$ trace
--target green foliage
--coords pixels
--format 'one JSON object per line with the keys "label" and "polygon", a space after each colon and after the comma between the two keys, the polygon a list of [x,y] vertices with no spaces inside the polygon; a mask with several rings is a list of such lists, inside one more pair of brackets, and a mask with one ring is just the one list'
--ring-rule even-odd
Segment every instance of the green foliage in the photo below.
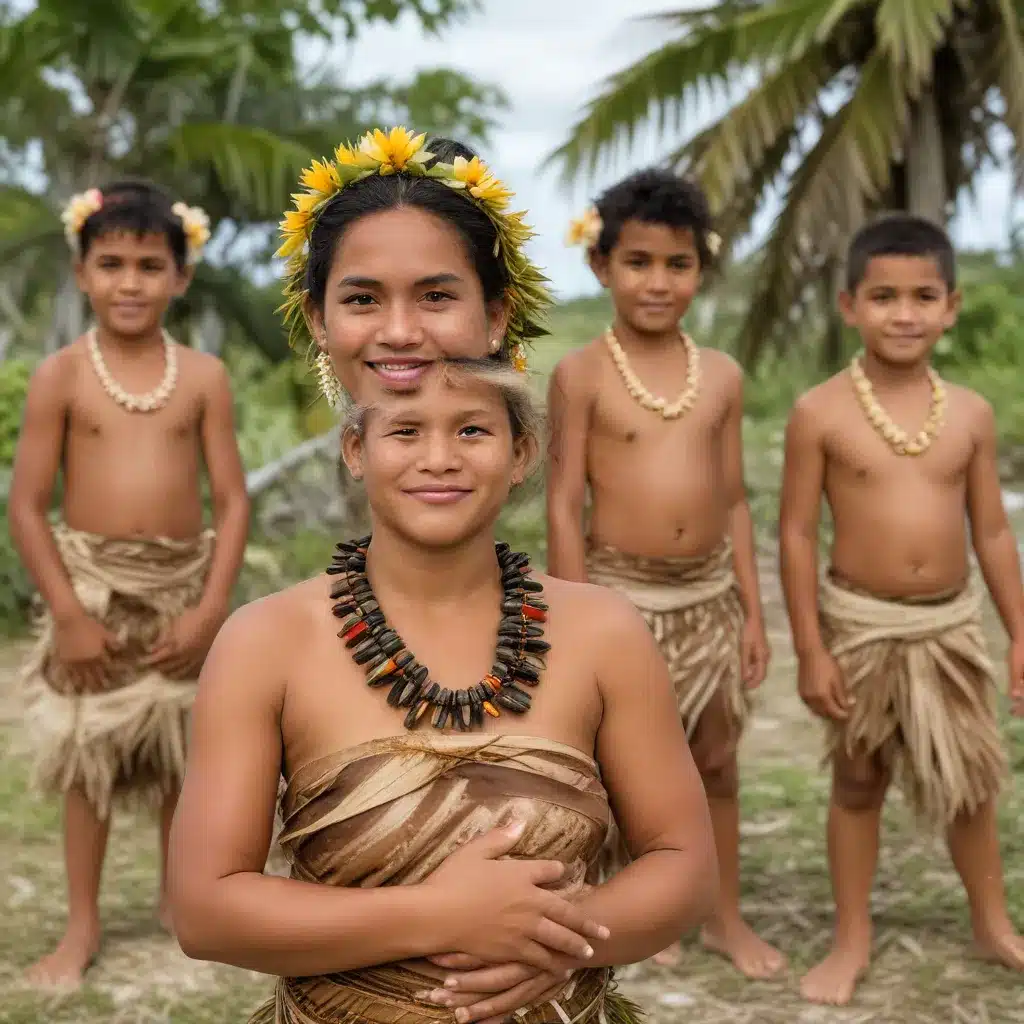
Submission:
{"label": "green foliage", "polygon": [[0,636],[22,633],[28,628],[35,589],[13,545],[7,525],[7,503],[4,499],[0,504],[0,514],[3,518],[3,525],[0,529]]}
{"label": "green foliage", "polygon": [[[659,13],[645,18],[662,29],[655,49],[609,78],[578,119],[564,145],[552,156],[568,181],[620,156],[650,131],[681,143],[665,155],[666,163],[702,182],[727,247],[751,235],[759,214],[782,198],[782,206],[759,253],[757,272],[734,346],[749,367],[773,345],[793,347],[795,314],[813,308],[819,316],[805,323],[820,335],[846,241],[867,215],[879,209],[921,209],[938,220],[982,170],[993,151],[993,129],[999,121],[1013,138],[1013,161],[1021,172],[1024,147],[1024,6],[1016,0],[782,0],[723,0],[699,8]],[[711,124],[687,139],[683,134],[692,107],[710,94],[724,94],[731,106]]]}
{"label": "green foliage", "polygon": [[20,429],[22,414],[32,370],[26,360],[12,359],[0,364],[0,467],[10,467],[13,462],[18,434]]}
{"label": "green foliage", "polygon": [[425,69],[403,81],[390,77],[357,89],[345,88],[334,61],[323,61],[311,76],[296,59],[313,34],[325,48],[341,34],[351,37],[367,24],[410,16],[431,33],[475,7],[475,0],[259,0],[96,0],[84,6],[71,0],[37,0],[33,5],[0,9],[0,270],[4,285],[25,315],[14,324],[20,344],[35,348],[52,331],[60,343],[68,342],[79,327],[81,302],[67,278],[68,259],[58,212],[71,194],[119,176],[155,179],[209,214],[214,238],[178,318],[196,321],[212,313],[224,326],[236,326],[268,355],[283,359],[288,351],[276,317],[244,314],[252,289],[247,279],[254,268],[269,268],[276,243],[274,228],[305,165],[373,124],[405,121],[425,130],[439,130],[475,141],[484,138],[505,99],[499,90],[448,69]]}

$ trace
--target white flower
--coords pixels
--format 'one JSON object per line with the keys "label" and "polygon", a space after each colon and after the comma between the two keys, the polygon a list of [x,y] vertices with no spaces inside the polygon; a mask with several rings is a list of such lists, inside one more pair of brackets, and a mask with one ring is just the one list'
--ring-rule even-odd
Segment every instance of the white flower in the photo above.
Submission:
{"label": "white flower", "polygon": [[181,219],[188,245],[188,263],[198,263],[205,245],[210,238],[209,217],[200,207],[189,207],[183,202],[176,202],[172,207],[172,212]]}
{"label": "white flower", "polygon": [[91,188],[85,192],[72,196],[61,215],[66,239],[73,250],[77,251],[78,237],[87,219],[103,207],[103,194],[98,188]]}

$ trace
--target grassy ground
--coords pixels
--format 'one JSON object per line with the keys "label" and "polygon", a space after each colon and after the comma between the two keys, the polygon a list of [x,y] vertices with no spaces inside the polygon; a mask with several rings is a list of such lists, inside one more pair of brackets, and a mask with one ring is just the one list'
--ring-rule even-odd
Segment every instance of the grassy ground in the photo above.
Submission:
{"label": "grassy ground", "polygon": [[[776,658],[745,748],[744,792],[746,905],[755,926],[789,953],[795,966],[787,978],[775,984],[744,984],[724,962],[689,946],[683,965],[674,969],[639,966],[622,971],[622,988],[649,1008],[655,1024],[733,1022],[768,1024],[826,1022],[899,1024],[1007,1024],[1024,1021],[1024,986],[1007,972],[968,961],[963,952],[967,937],[964,899],[942,847],[915,834],[898,799],[890,803],[875,899],[879,943],[875,965],[852,1008],[830,1011],[801,1003],[796,991],[797,974],[825,951],[829,935],[830,901],[823,842],[826,784],[816,765],[819,738],[792,692],[793,667],[774,579],[766,565],[765,586]],[[187,961],[156,925],[153,908],[156,871],[155,827],[148,819],[119,818],[112,839],[101,902],[107,930],[102,959],[79,994],[42,996],[21,986],[20,971],[58,939],[65,910],[58,810],[26,792],[24,764],[9,752],[17,729],[9,685],[19,650],[11,645],[0,656],[0,903],[0,1023],[11,1024],[224,1024],[243,1021],[271,988],[266,977]],[[1024,802],[1018,785],[1002,803],[1002,826],[1008,886],[1017,923],[1024,927]],[[1024,777],[1024,729],[1014,725],[1009,734],[1018,780]]]}

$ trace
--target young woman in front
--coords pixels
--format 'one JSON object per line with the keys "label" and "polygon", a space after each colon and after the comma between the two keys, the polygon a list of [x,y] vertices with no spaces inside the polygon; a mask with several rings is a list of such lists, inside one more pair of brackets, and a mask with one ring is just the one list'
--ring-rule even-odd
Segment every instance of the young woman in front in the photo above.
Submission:
{"label": "young woman in front", "polygon": [[[622,598],[603,589],[545,578],[494,538],[495,523],[511,487],[524,479],[540,444],[524,377],[485,359],[428,372],[414,391],[386,394],[352,412],[344,437],[345,462],[367,485],[373,536],[341,545],[326,574],[240,609],[225,625],[204,668],[195,709],[187,775],[172,836],[170,882],[175,930],[186,953],[280,976],[275,997],[252,1019],[279,1024],[332,1024],[357,1018],[373,1022],[500,1019],[514,1012],[529,1023],[628,1019],[635,1009],[610,989],[610,966],[644,959],[708,913],[716,893],[714,852],[706,801],[678,721],[666,668],[642,619]],[[339,282],[332,302],[386,312],[403,330],[466,332],[488,321],[474,250],[440,217],[398,207],[419,234],[417,248],[384,231],[369,274],[367,252],[338,244],[330,270]],[[607,884],[594,887],[594,869],[612,807],[634,861]],[[287,780],[281,841],[293,865],[290,879],[263,876],[281,771]]]}

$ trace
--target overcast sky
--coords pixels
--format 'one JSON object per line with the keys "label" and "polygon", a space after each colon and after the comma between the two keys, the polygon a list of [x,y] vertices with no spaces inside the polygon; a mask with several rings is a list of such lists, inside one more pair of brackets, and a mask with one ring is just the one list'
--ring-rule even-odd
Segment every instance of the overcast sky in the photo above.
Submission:
{"label": "overcast sky", "polygon": [[[483,156],[515,191],[519,208],[526,208],[540,237],[533,243],[533,257],[544,266],[560,296],[567,297],[597,290],[578,250],[564,248],[563,238],[567,222],[602,185],[653,159],[659,151],[653,144],[620,163],[591,186],[581,186],[574,196],[564,194],[552,173],[540,174],[539,165],[565,138],[579,110],[607,76],[659,43],[658,28],[630,21],[633,14],[698,6],[690,0],[484,0],[481,11],[436,39],[424,38],[413,22],[367,31],[353,48],[337,51],[335,57],[346,64],[350,81],[358,82],[391,73],[402,79],[418,67],[449,66],[502,87],[511,103]],[[1010,207],[1009,177],[994,173],[979,182],[979,205],[965,209],[953,229],[960,245],[1001,247],[1006,244]]]}

